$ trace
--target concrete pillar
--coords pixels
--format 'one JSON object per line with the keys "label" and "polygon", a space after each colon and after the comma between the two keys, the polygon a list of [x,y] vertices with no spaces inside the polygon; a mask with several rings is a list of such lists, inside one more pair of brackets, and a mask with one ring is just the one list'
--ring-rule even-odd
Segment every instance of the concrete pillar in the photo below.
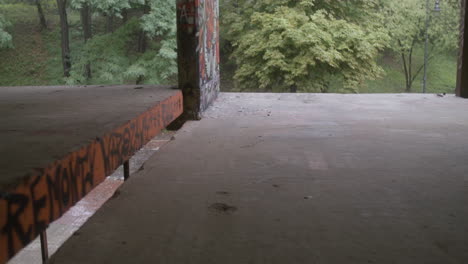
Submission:
{"label": "concrete pillar", "polygon": [[468,21],[466,9],[466,0],[461,0],[461,12],[460,33],[459,56],[458,65],[457,80],[456,93],[458,97],[468,98],[468,42],[465,42],[465,37],[468,36]]}
{"label": "concrete pillar", "polygon": [[179,80],[179,87],[182,89],[184,97],[184,112],[183,119],[200,119],[202,113],[216,98],[219,92],[220,88],[219,55],[219,7],[218,0],[177,0],[178,56]]}

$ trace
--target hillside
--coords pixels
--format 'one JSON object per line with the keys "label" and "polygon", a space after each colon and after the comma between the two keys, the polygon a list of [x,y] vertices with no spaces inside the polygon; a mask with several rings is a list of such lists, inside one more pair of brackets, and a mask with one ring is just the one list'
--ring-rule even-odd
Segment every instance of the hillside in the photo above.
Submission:
{"label": "hillside", "polygon": [[[172,84],[176,82],[176,70],[175,20],[175,7],[156,9],[151,5],[150,13],[144,14],[141,10],[146,7],[139,5],[135,5],[130,8],[126,20],[120,15],[112,17],[112,27],[109,31],[109,17],[96,8],[92,16],[92,25],[93,37],[85,46],[79,10],[67,8],[70,37],[70,45],[72,66],[70,78],[64,78],[61,57],[60,20],[54,0],[42,1],[47,22],[47,29],[41,28],[35,5],[24,3],[0,4],[0,12],[12,25],[6,29],[13,37],[13,47],[0,49],[0,86],[43,85],[78,84],[132,84],[136,83],[147,84]],[[83,66],[87,61],[91,61],[92,79],[83,78]],[[163,21],[153,21],[153,11],[165,16],[170,23]],[[138,45],[139,39],[145,39],[146,45],[142,51]],[[143,30],[145,22],[152,25],[153,32]],[[145,15],[149,16],[143,19]]]}

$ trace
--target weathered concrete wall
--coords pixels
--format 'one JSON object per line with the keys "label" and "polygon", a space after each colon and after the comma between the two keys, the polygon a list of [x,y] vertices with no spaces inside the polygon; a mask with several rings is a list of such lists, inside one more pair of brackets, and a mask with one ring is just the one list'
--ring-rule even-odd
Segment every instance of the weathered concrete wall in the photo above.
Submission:
{"label": "weathered concrete wall", "polygon": [[188,119],[199,119],[201,114],[216,98],[220,90],[219,51],[219,4],[218,0],[177,0],[178,47],[179,59],[179,87],[183,90],[184,96],[184,108],[185,112],[184,117]]}

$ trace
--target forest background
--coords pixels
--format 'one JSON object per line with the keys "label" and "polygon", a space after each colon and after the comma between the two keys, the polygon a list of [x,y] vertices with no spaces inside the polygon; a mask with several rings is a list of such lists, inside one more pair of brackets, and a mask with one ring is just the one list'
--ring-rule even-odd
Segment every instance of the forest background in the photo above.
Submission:
{"label": "forest background", "polygon": [[[427,93],[453,93],[455,89],[460,15],[460,2],[456,0],[430,0],[428,7],[426,0],[366,0],[344,1],[320,0],[220,0],[221,75],[223,91],[357,93],[383,93],[422,92],[422,85],[426,31],[428,43],[428,66]],[[177,84],[176,6],[175,0],[0,0],[0,86],[40,85],[129,84]]]}

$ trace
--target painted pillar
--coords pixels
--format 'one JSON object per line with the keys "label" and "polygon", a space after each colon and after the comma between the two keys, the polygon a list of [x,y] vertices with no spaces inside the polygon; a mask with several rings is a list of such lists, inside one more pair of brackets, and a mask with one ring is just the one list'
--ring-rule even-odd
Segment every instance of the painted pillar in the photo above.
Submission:
{"label": "painted pillar", "polygon": [[461,0],[461,12],[460,33],[459,56],[458,65],[457,80],[456,93],[458,97],[468,98],[468,43],[465,42],[465,37],[468,36],[468,22],[466,8],[466,4],[467,0]]}
{"label": "painted pillar", "polygon": [[184,119],[201,119],[201,113],[216,99],[220,89],[219,50],[219,7],[218,0],[177,0],[178,56],[179,80],[179,86],[182,90],[184,95]]}

